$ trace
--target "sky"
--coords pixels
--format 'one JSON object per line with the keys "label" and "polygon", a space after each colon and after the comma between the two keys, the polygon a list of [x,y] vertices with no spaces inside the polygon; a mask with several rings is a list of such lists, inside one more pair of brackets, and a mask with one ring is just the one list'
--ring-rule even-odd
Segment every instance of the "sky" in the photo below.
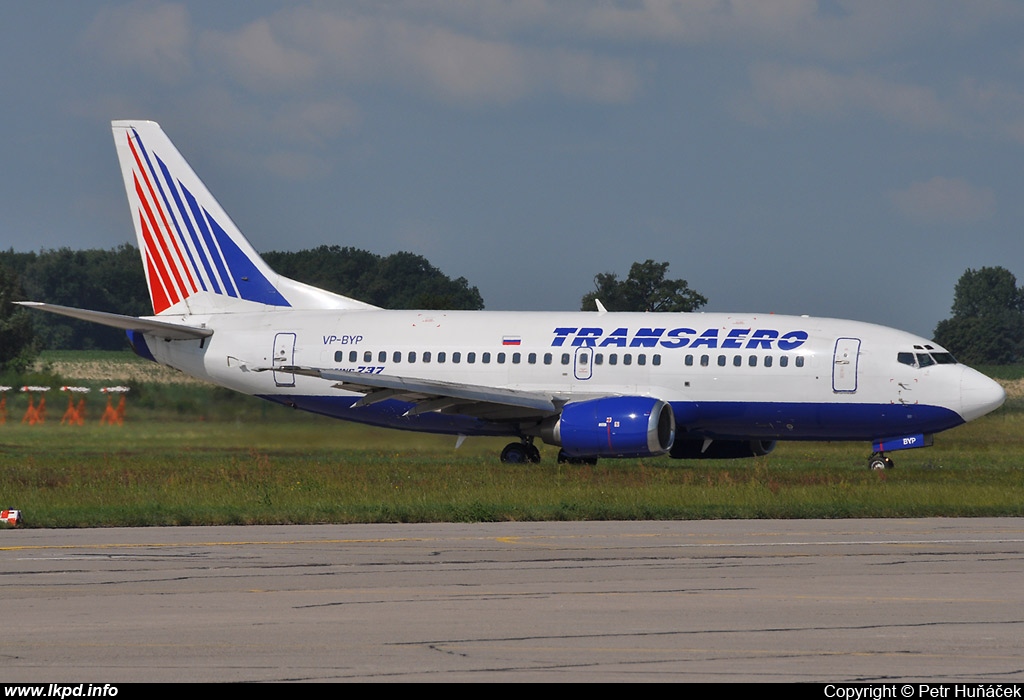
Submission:
{"label": "sky", "polygon": [[930,338],[936,323],[949,316],[956,282],[966,269],[1000,265],[1024,279],[1024,3],[1013,0],[603,0],[437,0],[352,2],[7,0],[0,24],[0,163],[0,249],[107,248],[135,241],[109,126],[111,119],[157,120],[257,250],[295,250],[323,245],[352,246],[384,255],[403,250],[423,255],[450,277],[462,276],[479,288],[488,309],[576,310],[599,272],[626,274],[634,261],[669,261],[669,278],[682,278],[710,300],[705,311],[802,314],[848,318],[895,326]]}

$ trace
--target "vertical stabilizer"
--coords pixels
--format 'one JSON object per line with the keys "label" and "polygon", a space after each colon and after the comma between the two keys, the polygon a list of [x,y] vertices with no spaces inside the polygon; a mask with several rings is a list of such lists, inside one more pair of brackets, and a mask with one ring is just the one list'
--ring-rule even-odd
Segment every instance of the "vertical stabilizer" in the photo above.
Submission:
{"label": "vertical stabilizer", "polygon": [[252,310],[254,304],[266,308],[314,308],[369,309],[373,306],[284,278],[273,271],[259,256],[157,124],[149,121],[114,121],[112,127],[135,230],[155,314],[188,314]]}

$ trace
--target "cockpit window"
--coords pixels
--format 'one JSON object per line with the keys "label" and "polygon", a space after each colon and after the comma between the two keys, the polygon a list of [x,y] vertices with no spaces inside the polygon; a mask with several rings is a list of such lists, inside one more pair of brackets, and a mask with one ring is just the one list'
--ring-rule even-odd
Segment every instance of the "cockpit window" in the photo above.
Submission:
{"label": "cockpit window", "polygon": [[[908,366],[922,368],[937,364],[956,364],[957,362],[951,353],[945,352],[937,352],[933,350],[931,353],[921,352],[899,352],[897,355],[897,361]],[[915,346],[916,350],[921,350],[921,346]]]}

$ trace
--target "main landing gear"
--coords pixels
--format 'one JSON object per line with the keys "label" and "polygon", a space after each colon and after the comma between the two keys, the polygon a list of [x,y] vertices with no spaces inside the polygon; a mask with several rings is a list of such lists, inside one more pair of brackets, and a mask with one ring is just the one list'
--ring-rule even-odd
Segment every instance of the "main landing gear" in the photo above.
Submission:
{"label": "main landing gear", "polygon": [[533,437],[525,437],[521,442],[515,443],[509,443],[502,451],[500,458],[502,463],[539,463],[541,459],[539,450],[533,443]]}
{"label": "main landing gear", "polygon": [[887,469],[891,469],[894,467],[894,463],[892,459],[886,456],[881,452],[875,452],[869,457],[868,464],[868,468],[874,471],[879,471]]}
{"label": "main landing gear", "polygon": [[[530,463],[535,464],[541,461],[539,449],[534,445],[532,437],[524,437],[521,442],[508,443],[502,451],[500,459],[502,463]],[[564,450],[560,450],[557,459],[558,464],[597,465],[597,457],[571,457]]]}

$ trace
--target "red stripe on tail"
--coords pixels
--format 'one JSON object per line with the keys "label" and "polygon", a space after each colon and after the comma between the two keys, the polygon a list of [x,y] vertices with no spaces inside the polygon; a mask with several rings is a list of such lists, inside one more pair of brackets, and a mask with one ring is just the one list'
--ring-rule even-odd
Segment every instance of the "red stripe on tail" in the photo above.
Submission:
{"label": "red stripe on tail", "polygon": [[[178,267],[175,263],[167,246],[165,236],[155,235],[159,233],[157,222],[140,184],[137,175],[135,179],[136,191],[146,215],[143,221],[148,220],[151,228],[149,240],[154,240],[158,243],[163,254],[164,264],[161,266],[160,259],[154,255],[157,265],[161,267],[162,277],[167,283],[166,285],[175,304],[181,298],[187,297],[189,293],[178,271]],[[171,283],[171,274],[177,286],[172,289]],[[178,289],[184,296],[180,298]]]}
{"label": "red stripe on tail", "polygon": [[[169,237],[174,248],[175,258],[178,264],[172,266],[175,275],[186,298],[198,290],[197,286],[192,276],[191,272],[178,244],[177,237],[169,224],[164,211],[156,194],[155,189],[140,158],[133,141],[129,136],[128,142],[138,168],[146,185],[147,190],[163,224],[163,229]],[[180,278],[178,272],[179,267],[183,269],[188,280],[190,289],[185,287]],[[150,216],[154,231],[161,230],[147,205],[147,212]],[[159,236],[165,251],[169,253],[164,242],[165,236]],[[136,187],[139,191],[138,179],[136,176]],[[140,200],[146,201],[140,194]],[[168,261],[172,260],[168,256]]]}
{"label": "red stripe on tail", "polygon": [[152,256],[148,250],[144,254],[147,268],[147,272],[150,280],[150,289],[151,299],[155,314],[159,314],[171,306],[163,289],[162,285],[156,277],[157,273],[152,263]]}
{"label": "red stripe on tail", "polygon": [[[150,284],[150,291],[155,313],[159,313],[180,300],[178,297],[165,266],[157,253],[155,242],[145,217],[140,208],[139,213],[140,225],[144,241]],[[158,309],[158,298],[165,305]]]}

